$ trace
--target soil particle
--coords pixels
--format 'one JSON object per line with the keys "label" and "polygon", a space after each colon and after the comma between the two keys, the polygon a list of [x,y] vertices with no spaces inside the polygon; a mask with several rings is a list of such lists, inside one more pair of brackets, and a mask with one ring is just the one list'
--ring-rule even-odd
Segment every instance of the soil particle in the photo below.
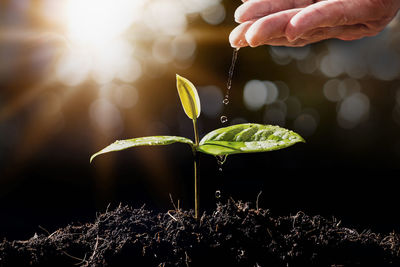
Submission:
{"label": "soil particle", "polygon": [[360,232],[341,226],[340,221],[335,218],[328,219],[320,216],[309,216],[302,212],[289,216],[273,216],[269,210],[251,208],[250,203],[236,202],[229,200],[226,204],[218,204],[213,213],[204,213],[199,221],[193,220],[193,211],[176,210],[157,214],[144,208],[134,209],[127,206],[120,206],[97,216],[95,222],[82,225],[72,224],[60,229],[49,235],[35,235],[27,241],[3,241],[0,245],[0,266],[155,266],[275,266],[400,266],[400,248],[399,235],[395,233],[384,235],[365,230]]}

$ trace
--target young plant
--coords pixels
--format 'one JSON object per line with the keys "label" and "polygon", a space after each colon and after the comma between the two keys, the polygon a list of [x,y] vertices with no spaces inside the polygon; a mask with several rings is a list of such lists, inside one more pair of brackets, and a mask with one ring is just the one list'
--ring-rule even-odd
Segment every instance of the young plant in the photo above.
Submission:
{"label": "young plant", "polygon": [[178,93],[185,113],[193,121],[194,135],[194,142],[188,138],[176,136],[155,136],[136,138],[124,140],[119,140],[115,142],[96,153],[90,159],[90,163],[98,155],[110,152],[123,150],[134,147],[142,146],[168,145],[177,142],[187,144],[191,147],[194,157],[194,183],[195,205],[195,218],[199,219],[200,208],[199,205],[199,161],[198,152],[200,152],[224,158],[229,155],[233,154],[263,152],[285,148],[299,142],[305,142],[303,138],[298,134],[292,131],[276,126],[251,123],[241,124],[220,128],[213,131],[207,134],[199,141],[199,136],[197,122],[201,110],[200,101],[196,88],[190,81],[183,77],[176,75],[177,87]]}

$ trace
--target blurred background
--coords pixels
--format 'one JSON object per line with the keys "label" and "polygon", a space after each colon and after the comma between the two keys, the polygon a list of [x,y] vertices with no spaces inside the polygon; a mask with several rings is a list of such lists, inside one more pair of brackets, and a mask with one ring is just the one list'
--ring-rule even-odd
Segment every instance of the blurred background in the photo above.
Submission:
{"label": "blurred background", "polygon": [[[175,135],[193,138],[192,123],[183,112],[175,86],[175,73],[188,78],[197,86],[202,104],[202,114],[199,120],[201,136],[218,127],[247,122],[281,125],[299,133],[308,141],[283,150],[267,153],[230,156],[220,172],[216,159],[208,155],[201,155],[201,204],[203,209],[210,212],[217,202],[231,198],[255,203],[259,194],[259,206],[279,215],[295,214],[299,209],[313,215],[336,216],[347,226],[386,232],[400,231],[400,220],[398,216],[398,189],[400,150],[400,26],[398,17],[378,36],[350,42],[330,40],[300,48],[271,47],[245,48],[239,50],[228,106],[223,103],[233,51],[228,42],[229,33],[236,26],[232,15],[241,2],[230,0],[57,0],[0,0],[0,238],[27,239],[36,232],[53,231],[72,222],[88,222],[95,219],[97,213],[121,204],[140,208],[143,204],[157,212],[165,212],[173,207],[170,196],[185,209],[193,208],[193,163],[190,148],[181,144],[159,147],[144,147],[101,156],[89,165],[89,156],[116,140],[152,135]],[[229,119],[224,125],[220,120],[222,115]]]}

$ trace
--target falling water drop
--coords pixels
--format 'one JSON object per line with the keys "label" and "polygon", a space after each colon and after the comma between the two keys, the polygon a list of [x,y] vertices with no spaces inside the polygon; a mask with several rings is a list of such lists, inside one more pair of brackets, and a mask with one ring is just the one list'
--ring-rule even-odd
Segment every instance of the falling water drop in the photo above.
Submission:
{"label": "falling water drop", "polygon": [[221,116],[220,118],[222,124],[223,122],[223,124],[227,122],[228,120],[227,116]]}
{"label": "falling water drop", "polygon": [[221,191],[219,190],[218,189],[215,193],[215,198],[217,199],[221,198]]}
{"label": "falling water drop", "polygon": [[233,53],[231,65],[229,71],[227,85],[227,91],[229,95],[229,90],[231,89],[232,83],[233,74],[234,70],[238,55],[239,48],[234,48]]}
{"label": "falling water drop", "polygon": [[[232,60],[228,75],[227,87],[225,96],[222,102],[226,107],[229,103],[230,92],[232,85],[232,81],[234,70],[238,55],[239,48],[234,48],[232,58]],[[222,172],[223,170],[222,166],[226,160],[227,156],[228,155],[222,155],[220,156],[216,156],[218,165],[219,165],[219,171]],[[228,118],[226,115],[222,115],[220,118],[221,123],[224,124],[228,122]]]}
{"label": "falling water drop", "polygon": [[216,157],[219,164],[221,165],[225,163],[227,158],[227,155],[217,155]]}
{"label": "falling water drop", "polygon": [[[232,86],[232,82],[234,70],[238,55],[239,48],[234,48],[232,58],[232,60],[228,75],[227,87],[225,96],[222,102],[226,107],[229,103],[230,91]],[[223,124],[227,122],[228,120],[227,116],[221,116],[221,123]]]}
{"label": "falling water drop", "polygon": [[216,157],[218,165],[219,165],[219,168],[222,172],[222,165],[226,162],[227,156],[228,155],[217,155]]}

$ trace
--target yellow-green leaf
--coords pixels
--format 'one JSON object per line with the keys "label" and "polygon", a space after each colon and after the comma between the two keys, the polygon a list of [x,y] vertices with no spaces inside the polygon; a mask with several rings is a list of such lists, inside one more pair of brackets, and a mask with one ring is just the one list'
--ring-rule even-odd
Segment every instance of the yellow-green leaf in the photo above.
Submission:
{"label": "yellow-green leaf", "polygon": [[178,93],[184,110],[186,114],[190,119],[195,120],[199,117],[201,110],[200,104],[200,100],[196,89],[194,85],[187,79],[183,77],[182,77],[177,74],[176,76]]}

